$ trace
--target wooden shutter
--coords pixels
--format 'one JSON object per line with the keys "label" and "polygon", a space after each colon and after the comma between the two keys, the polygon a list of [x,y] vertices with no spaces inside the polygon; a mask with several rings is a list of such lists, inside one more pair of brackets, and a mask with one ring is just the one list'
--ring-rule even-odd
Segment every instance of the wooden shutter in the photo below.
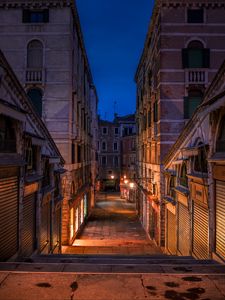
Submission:
{"label": "wooden shutter", "polygon": [[171,212],[168,209],[167,212],[167,247],[170,253],[174,255],[176,254],[176,215],[175,215]]}
{"label": "wooden shutter", "polygon": [[182,64],[183,68],[188,68],[189,67],[188,50],[190,49],[185,49],[187,48],[183,49],[182,50]]}
{"label": "wooden shutter", "polygon": [[178,203],[178,249],[182,256],[188,256],[190,255],[189,251],[190,239],[190,229],[189,216],[189,212],[187,207],[180,203]]}

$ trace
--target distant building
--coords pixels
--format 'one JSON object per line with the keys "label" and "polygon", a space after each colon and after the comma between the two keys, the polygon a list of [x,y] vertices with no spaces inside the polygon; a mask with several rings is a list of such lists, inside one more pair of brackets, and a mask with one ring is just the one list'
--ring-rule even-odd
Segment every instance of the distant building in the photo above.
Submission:
{"label": "distant building", "polygon": [[111,122],[104,120],[99,120],[98,126],[99,130],[98,141],[98,159],[99,171],[98,175],[100,183],[100,190],[106,190],[111,189],[117,191],[119,190],[119,184],[121,172],[121,156],[120,133],[120,129],[119,124],[115,122]]}
{"label": "distant building", "polygon": [[165,190],[165,195],[164,200],[166,204],[165,216],[166,242],[166,249],[170,254],[187,255],[192,255],[200,259],[207,259],[211,258],[225,261],[225,228],[224,230],[225,212],[224,206],[225,200],[225,61],[206,92],[203,102],[198,108],[182,131],[179,137],[165,158],[164,162]]}
{"label": "distant building", "polygon": [[[165,190],[163,167],[163,160],[177,140],[182,130],[197,108],[202,102],[206,88],[207,89],[224,59],[225,43],[225,21],[224,16],[225,0],[216,1],[172,0],[156,0],[144,48],[136,74],[137,92],[137,151],[138,175],[137,173],[139,212],[141,221],[147,233],[160,246],[165,247],[165,204],[164,200]],[[177,216],[182,219],[182,210]]]}
{"label": "distant building", "polygon": [[77,10],[74,1],[60,0],[49,1],[37,0],[0,0],[0,47],[11,65],[37,112],[46,125],[62,155],[65,161],[65,167],[67,171],[64,175],[63,184],[62,243],[65,245],[72,244],[76,236],[80,230],[91,208],[91,200],[93,203],[93,193],[92,182],[96,173],[96,163],[91,149],[95,148],[92,132],[93,119],[96,119],[96,110],[92,104],[97,102],[96,94],[82,36]]}
{"label": "distant building", "polygon": [[136,151],[135,143],[136,141],[136,128],[135,115],[118,116],[116,113],[113,122],[99,120],[99,140],[98,144],[99,154],[99,178],[101,182],[101,189],[103,190],[112,188],[115,190],[119,190],[121,179],[122,178],[126,177],[128,182],[134,179],[136,175],[135,163]]}
{"label": "distant building", "polygon": [[0,224],[0,261],[22,257],[28,257],[35,252],[42,253],[60,253],[61,249],[61,215],[62,209],[61,204],[62,200],[61,177],[64,171],[63,168],[64,161],[43,122],[33,108],[23,88],[16,77],[1,51],[0,52]]}

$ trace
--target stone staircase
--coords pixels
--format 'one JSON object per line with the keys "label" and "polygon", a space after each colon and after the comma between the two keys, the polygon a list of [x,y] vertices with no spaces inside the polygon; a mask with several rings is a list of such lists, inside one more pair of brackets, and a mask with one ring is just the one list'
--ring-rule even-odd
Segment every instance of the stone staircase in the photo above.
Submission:
{"label": "stone staircase", "polygon": [[140,256],[110,255],[65,255],[61,254],[57,255],[38,255],[23,261],[14,262],[0,263],[0,271],[12,271],[35,272],[62,272],[67,273],[104,274],[122,274],[126,273],[133,274],[146,274],[150,273],[161,274],[185,274],[189,276],[192,274],[200,274],[204,275],[211,274],[225,274],[225,265],[222,265],[212,260],[197,260],[192,257],[171,256],[163,255]]}

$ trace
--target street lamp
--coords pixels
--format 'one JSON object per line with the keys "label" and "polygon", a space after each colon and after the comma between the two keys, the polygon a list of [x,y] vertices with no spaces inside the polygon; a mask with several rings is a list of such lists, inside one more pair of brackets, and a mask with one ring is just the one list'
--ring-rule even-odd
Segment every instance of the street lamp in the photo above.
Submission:
{"label": "street lamp", "polygon": [[133,189],[134,187],[134,183],[132,181],[130,184],[130,188]]}
{"label": "street lamp", "polygon": [[113,175],[112,174],[111,179],[114,179],[116,177]]}

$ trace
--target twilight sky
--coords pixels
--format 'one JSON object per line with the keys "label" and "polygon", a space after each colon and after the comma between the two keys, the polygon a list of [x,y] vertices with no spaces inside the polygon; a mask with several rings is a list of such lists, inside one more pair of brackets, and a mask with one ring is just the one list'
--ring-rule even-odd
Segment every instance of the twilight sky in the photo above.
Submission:
{"label": "twilight sky", "polygon": [[76,0],[77,4],[86,48],[95,84],[97,89],[99,100],[99,112],[102,118],[112,120],[114,112],[114,101],[117,101],[116,112],[120,115],[132,113],[135,111],[136,91],[134,80],[135,73],[142,51],[152,10],[154,0]]}

